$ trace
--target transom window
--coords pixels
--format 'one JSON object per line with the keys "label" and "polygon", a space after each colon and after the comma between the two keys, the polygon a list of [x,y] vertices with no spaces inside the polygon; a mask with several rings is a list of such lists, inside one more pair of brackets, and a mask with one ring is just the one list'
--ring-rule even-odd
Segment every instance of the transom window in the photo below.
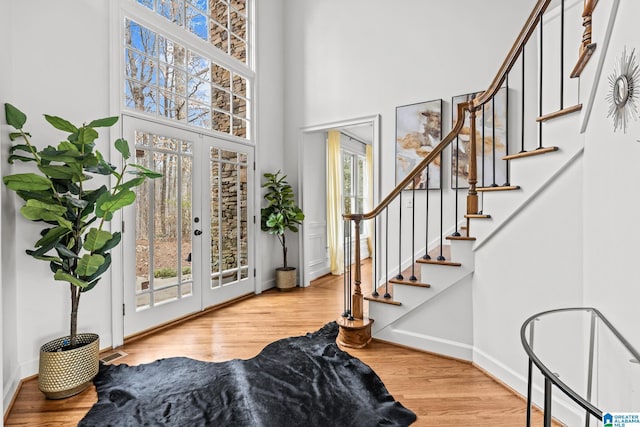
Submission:
{"label": "transom window", "polygon": [[248,79],[226,68],[172,40],[130,19],[125,19],[125,107],[190,124],[195,126],[249,139],[250,107]]}
{"label": "transom window", "polygon": [[247,0],[136,0],[140,4],[146,6],[171,22],[185,29],[203,40],[207,41],[220,50],[244,63],[248,63],[248,27]]}

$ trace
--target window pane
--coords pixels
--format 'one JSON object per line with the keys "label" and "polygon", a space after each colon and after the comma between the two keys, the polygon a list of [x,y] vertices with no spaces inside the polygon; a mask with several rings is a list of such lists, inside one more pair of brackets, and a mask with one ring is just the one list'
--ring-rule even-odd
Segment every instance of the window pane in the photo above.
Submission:
{"label": "window pane", "polygon": [[146,84],[155,84],[156,81],[155,64],[148,56],[141,54],[129,49],[125,49],[125,64],[126,72],[125,70],[126,77],[137,79],[139,81]]}
{"label": "window pane", "polygon": [[246,63],[246,43],[234,35],[232,35],[231,48],[231,55],[235,58],[239,60],[244,63]]}
{"label": "window pane", "polygon": [[[163,174],[154,184],[155,191],[154,230],[153,259],[154,289],[170,285],[177,284],[178,262],[178,212],[175,198],[178,193],[177,181],[172,178],[177,176],[178,155],[161,152],[154,152],[153,157],[155,170]],[[175,147],[175,141],[164,140],[165,146]]]}
{"label": "window pane", "polygon": [[210,166],[210,181],[211,203],[211,215],[210,219],[211,241],[211,257],[210,264],[212,277],[211,282],[211,287],[216,287],[221,283],[213,277],[220,272],[220,264],[219,260],[220,256],[220,223],[219,219],[220,211],[220,193],[219,189],[220,183],[220,163],[215,160],[218,156],[218,150],[212,148]]}
{"label": "window pane", "polygon": [[241,117],[246,119],[247,104],[246,100],[237,96],[234,95],[233,100],[233,115]]}
{"label": "window pane", "polygon": [[192,283],[188,283],[186,284],[181,286],[181,296],[183,297],[192,296]]}
{"label": "window pane", "polygon": [[207,106],[190,101],[188,105],[188,122],[196,126],[209,129],[211,126],[211,114],[210,110]]}
{"label": "window pane", "polygon": [[350,214],[352,213],[351,206],[351,198],[349,197],[345,197],[344,200],[344,214]]}
{"label": "window pane", "polygon": [[234,34],[243,39],[246,40],[247,38],[246,34],[247,30],[247,21],[245,16],[235,11],[230,12],[231,25],[231,29]]}
{"label": "window pane", "polygon": [[[136,250],[135,254],[136,268],[136,292],[138,293],[149,289],[151,275],[149,262],[150,244],[150,186],[149,179],[141,185],[135,188],[136,197],[135,201],[136,219],[135,231],[136,235]],[[150,167],[150,152],[142,149],[136,149],[136,163],[146,167]],[[141,140],[148,134],[136,133],[136,146]],[[143,301],[138,301],[138,306],[150,304],[150,300],[143,299]]]}
{"label": "window pane", "polygon": [[230,85],[230,71],[223,67],[212,63],[211,67],[212,81],[217,85],[225,89],[230,90],[231,86]]}
{"label": "window pane", "polygon": [[189,78],[188,96],[190,101],[194,100],[200,103],[208,105],[211,103],[211,85],[203,80],[195,78]]}
{"label": "window pane", "polygon": [[242,119],[236,118],[234,116],[233,121],[233,135],[240,137],[248,138],[247,125],[247,121]]}
{"label": "window pane", "polygon": [[229,13],[227,4],[224,2],[219,0],[214,2],[216,3],[212,6],[211,17],[221,26],[228,29],[228,13]]}
{"label": "window pane", "polygon": [[220,89],[214,88],[213,91],[213,102],[212,106],[215,108],[226,111],[230,111],[230,94],[225,91]]}
{"label": "window pane", "polygon": [[208,13],[208,0],[189,0],[190,4],[191,4],[196,8],[201,11],[205,13]]}
{"label": "window pane", "polygon": [[[191,262],[187,261],[193,250],[192,239],[192,219],[193,215],[192,210],[192,183],[193,159],[184,153],[181,157],[181,191],[179,203],[181,211],[181,250],[182,265],[181,276],[181,282],[187,282],[193,279],[191,268]],[[182,291],[183,295],[191,294],[190,285],[188,285],[188,293],[185,293],[187,287],[183,286]],[[191,145],[188,143],[182,142],[183,149]]]}
{"label": "window pane", "polygon": [[246,0],[231,0],[230,2],[231,6],[237,10],[241,11],[246,13]]}
{"label": "window pane", "polygon": [[174,94],[160,91],[159,94],[159,102],[158,104],[159,114],[164,117],[179,120],[184,120],[186,117],[186,98],[178,96]]}
{"label": "window pane", "polygon": [[[237,152],[234,151],[222,150],[220,152],[221,159],[227,161],[232,162],[236,162],[237,160]],[[227,173],[228,174],[223,174],[223,177],[227,176],[231,176],[231,175]]]}
{"label": "window pane", "polygon": [[185,72],[170,66],[161,63],[158,68],[158,86],[166,91],[175,93],[184,96],[186,95],[186,74]]}
{"label": "window pane", "polygon": [[207,59],[200,56],[190,51],[189,50],[188,57],[188,64],[187,68],[189,75],[197,77],[209,81],[210,79],[210,74],[211,62]]}
{"label": "window pane", "polygon": [[153,0],[137,0],[138,3],[145,6],[150,9],[153,10]]}
{"label": "window pane", "polygon": [[235,74],[234,73],[233,80],[233,93],[237,95],[239,95],[245,98],[248,98],[247,93],[247,79],[239,75]]}
{"label": "window pane", "polygon": [[184,4],[183,0],[157,0],[156,10],[158,14],[162,15],[170,21],[182,27],[184,23]]}
{"label": "window pane", "polygon": [[230,133],[231,119],[230,115],[219,111],[213,111],[213,129],[225,133]]}
{"label": "window pane", "polygon": [[176,300],[178,296],[178,289],[177,285],[172,287],[168,288],[157,291],[154,292],[154,305],[158,305],[172,301]]}
{"label": "window pane", "polygon": [[157,112],[155,89],[144,84],[127,79],[125,83],[125,104],[127,107],[146,112]]}
{"label": "window pane", "polygon": [[156,57],[156,34],[148,29],[139,25],[133,21],[127,19],[125,25],[125,44],[152,57]]}
{"label": "window pane", "polygon": [[[238,165],[234,164],[222,163],[221,168],[221,235],[225,237],[222,241],[222,271],[236,268],[238,265],[238,209],[237,205],[238,201],[238,180],[239,176]],[[225,277],[225,282],[230,279],[237,280],[236,277]],[[236,152],[231,154],[235,158]],[[223,158],[225,157],[223,151]]]}
{"label": "window pane", "polygon": [[[357,157],[357,187],[356,191],[357,191],[356,195],[360,197],[364,197],[364,176],[365,172],[364,168],[365,160],[361,157]],[[357,211],[360,213],[362,211]]]}
{"label": "window pane", "polygon": [[186,13],[186,25],[190,32],[194,34],[203,40],[208,40],[207,21],[206,16],[193,7],[189,6]]}
{"label": "window pane", "polygon": [[343,154],[343,196],[352,196],[352,167],[351,156],[347,154]]}
{"label": "window pane", "polygon": [[212,20],[210,23],[210,43],[224,52],[228,53],[229,40],[229,35],[227,30],[219,25]]}
{"label": "window pane", "polygon": [[185,68],[186,53],[186,49],[182,46],[172,41],[161,36],[159,36],[158,39],[159,43],[158,44],[159,56],[160,60],[171,65],[181,68]]}

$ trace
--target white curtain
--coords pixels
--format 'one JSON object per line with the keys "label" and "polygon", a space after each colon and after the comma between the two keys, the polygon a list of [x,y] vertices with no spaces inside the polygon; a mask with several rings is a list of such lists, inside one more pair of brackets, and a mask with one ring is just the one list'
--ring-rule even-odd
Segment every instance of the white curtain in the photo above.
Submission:
{"label": "white curtain", "polygon": [[328,131],[327,158],[327,227],[330,269],[332,275],[341,275],[344,271],[344,264],[342,202],[342,176],[341,163],[340,132],[336,130]]}

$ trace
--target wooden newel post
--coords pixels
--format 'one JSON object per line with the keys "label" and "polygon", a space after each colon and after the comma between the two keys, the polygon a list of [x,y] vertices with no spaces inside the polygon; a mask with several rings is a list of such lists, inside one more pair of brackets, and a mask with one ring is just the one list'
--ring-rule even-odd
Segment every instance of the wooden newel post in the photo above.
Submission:
{"label": "wooden newel post", "polygon": [[470,102],[469,116],[470,128],[469,166],[469,172],[468,177],[469,189],[467,199],[467,214],[478,214],[478,197],[476,189],[477,179],[477,156],[476,127],[476,108]]}
{"label": "wooden newel post", "polygon": [[355,289],[352,298],[352,316],[357,319],[363,319],[363,296],[361,290],[361,272],[360,249],[360,219],[354,220],[355,226],[355,278]]}

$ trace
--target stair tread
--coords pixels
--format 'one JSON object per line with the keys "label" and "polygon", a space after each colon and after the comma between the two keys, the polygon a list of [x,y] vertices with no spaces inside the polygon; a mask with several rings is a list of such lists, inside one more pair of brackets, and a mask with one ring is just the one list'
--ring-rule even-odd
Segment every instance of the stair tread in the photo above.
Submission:
{"label": "stair tread", "polygon": [[526,151],[521,152],[502,157],[502,160],[511,160],[521,158],[534,156],[543,154],[551,152],[558,151],[559,148],[556,146],[552,146],[550,147],[546,147],[538,148],[534,150]]}
{"label": "stair tread", "polygon": [[388,280],[390,283],[407,285],[412,286],[428,288],[432,285],[429,284],[420,282],[417,280],[413,281],[408,279],[394,279],[396,278]]}
{"label": "stair tread", "polygon": [[449,235],[451,236],[446,236],[446,239],[448,240],[452,240],[471,241],[475,241],[476,239],[476,237],[463,236],[455,236]]}
{"label": "stair tread", "polygon": [[493,187],[480,187],[476,188],[476,191],[481,192],[502,191],[509,191],[516,190],[520,189],[520,186],[497,186]]}
{"label": "stair tread", "polygon": [[374,322],[374,320],[365,316],[361,319],[356,319],[350,320],[345,317],[341,316],[335,321],[340,327],[348,329],[352,329],[356,330],[365,328]]}
{"label": "stair tread", "polygon": [[368,295],[364,296],[364,299],[368,301],[374,302],[378,302],[393,305],[400,306],[402,302],[396,301],[392,298],[394,297],[388,298],[384,298],[383,294],[382,293],[378,296]]}
{"label": "stair tread", "polygon": [[466,213],[465,218],[470,219],[490,219],[491,217],[491,215],[487,214],[467,214]]}
{"label": "stair tread", "polygon": [[445,260],[443,261],[439,261],[436,259],[432,259],[428,260],[420,258],[420,259],[416,260],[417,263],[426,264],[437,265],[452,266],[459,267],[463,264],[459,263]]}
{"label": "stair tread", "polygon": [[542,122],[573,113],[582,110],[582,104],[577,104],[571,107],[567,107],[557,111],[540,116],[536,118],[536,122]]}

